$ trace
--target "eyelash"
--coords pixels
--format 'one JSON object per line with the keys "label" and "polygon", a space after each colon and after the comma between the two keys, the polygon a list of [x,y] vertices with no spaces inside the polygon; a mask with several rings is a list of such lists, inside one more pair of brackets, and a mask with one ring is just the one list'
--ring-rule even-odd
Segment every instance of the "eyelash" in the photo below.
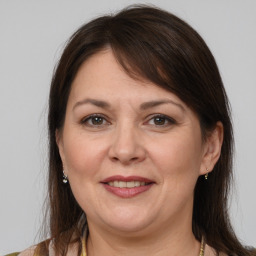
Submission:
{"label": "eyelash", "polygon": [[[86,125],[90,127],[99,128],[103,126],[109,125],[110,123],[103,114],[92,114],[82,119],[81,122],[82,125]],[[155,127],[166,127],[170,125],[176,124],[177,122],[172,118],[162,114],[153,114],[155,115],[150,115],[145,123],[146,124],[150,122],[151,121],[155,122],[157,118],[162,119],[163,122],[164,120],[164,124],[155,124],[157,123],[151,124]],[[93,122],[93,118],[97,118],[101,119],[103,123],[97,124],[89,123],[90,121]]]}
{"label": "eyelash", "polygon": [[170,125],[176,124],[177,122],[172,118],[168,116],[161,114],[156,114],[152,116],[153,115],[151,115],[147,122],[151,121],[152,119],[153,121],[157,119],[157,118],[162,119],[164,119],[164,124],[159,125],[154,123],[153,125],[156,127],[166,127]]}
{"label": "eyelash", "polygon": [[[81,124],[86,125],[92,127],[101,127],[103,125],[108,125],[109,123],[106,119],[104,115],[98,114],[94,114],[90,115],[86,117],[81,120]],[[107,124],[89,124],[90,119],[92,122],[93,118],[99,118],[103,120],[103,122],[107,122]]]}

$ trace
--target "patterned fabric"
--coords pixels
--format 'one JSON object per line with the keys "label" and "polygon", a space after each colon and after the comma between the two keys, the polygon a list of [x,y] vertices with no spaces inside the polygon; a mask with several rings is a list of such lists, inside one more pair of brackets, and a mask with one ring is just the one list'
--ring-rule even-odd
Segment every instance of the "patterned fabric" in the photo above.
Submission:
{"label": "patterned fabric", "polygon": [[[19,252],[13,253],[4,256],[41,256],[34,253],[36,246],[34,246],[20,253]],[[88,235],[87,228],[85,228],[82,236],[81,239],[82,250],[80,256],[87,256],[86,249],[87,233]],[[67,255],[70,256],[77,256],[78,249],[77,245],[73,245],[75,246],[69,247]],[[52,245],[50,242],[49,249],[49,256],[56,256]],[[256,255],[256,254],[256,248],[252,247],[246,247],[246,249],[252,251],[250,252],[255,253],[251,255]]]}
{"label": "patterned fabric", "polygon": [[87,235],[87,231],[84,231],[83,236],[81,240],[82,245],[82,249],[81,256],[87,256],[86,250],[87,252],[86,247]]}
{"label": "patterned fabric", "polygon": [[14,252],[16,253],[12,253],[4,256],[16,256],[20,253],[18,252]]}

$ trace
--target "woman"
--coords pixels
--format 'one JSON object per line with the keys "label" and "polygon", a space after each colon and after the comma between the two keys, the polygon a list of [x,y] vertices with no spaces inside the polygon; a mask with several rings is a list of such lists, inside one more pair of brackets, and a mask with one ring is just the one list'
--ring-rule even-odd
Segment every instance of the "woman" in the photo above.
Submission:
{"label": "woman", "polygon": [[136,6],[124,10],[113,16],[105,16],[98,18],[83,26],[72,36],[63,53],[52,80],[49,103],[49,140],[50,144],[49,167],[50,239],[21,253],[20,255],[191,255],[255,255],[255,252],[245,249],[240,243],[232,230],[227,211],[227,203],[229,186],[232,175],[232,152],[233,140],[228,101],[215,60],[201,37],[186,23],[170,13],[154,8],[143,6]]}

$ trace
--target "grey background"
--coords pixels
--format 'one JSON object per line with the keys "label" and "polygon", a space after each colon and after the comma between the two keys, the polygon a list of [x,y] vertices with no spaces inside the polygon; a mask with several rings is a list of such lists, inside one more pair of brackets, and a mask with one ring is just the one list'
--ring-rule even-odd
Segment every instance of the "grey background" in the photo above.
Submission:
{"label": "grey background", "polygon": [[47,134],[46,130],[47,110],[47,98],[52,71],[67,38],[83,23],[96,16],[106,13],[113,12],[133,3],[151,3],[170,11],[187,21],[202,35],[212,51],[217,61],[232,105],[236,144],[235,173],[236,184],[230,206],[233,223],[238,235],[244,243],[256,246],[256,189],[255,185],[256,175],[255,161],[256,127],[256,103],[255,99],[256,91],[256,0],[180,0],[136,1],[114,0],[110,1],[96,0],[92,1],[80,0],[75,1],[59,0],[46,1],[26,0],[0,0],[0,175],[0,255],[10,252],[22,250],[39,240],[38,232],[42,218],[42,205],[44,200],[47,166]]}

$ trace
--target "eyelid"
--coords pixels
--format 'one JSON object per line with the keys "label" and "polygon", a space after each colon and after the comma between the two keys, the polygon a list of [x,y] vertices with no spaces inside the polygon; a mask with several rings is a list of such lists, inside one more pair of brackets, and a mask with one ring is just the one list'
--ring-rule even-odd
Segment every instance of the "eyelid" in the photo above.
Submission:
{"label": "eyelid", "polygon": [[[144,124],[142,125],[148,125],[153,126],[159,128],[163,128],[171,126],[178,123],[177,122],[174,118],[164,114],[157,113],[155,114],[151,114],[146,117],[146,121],[142,123]],[[110,119],[103,114],[98,113],[94,113],[86,116],[81,119],[80,123],[85,126],[95,128],[99,128],[110,125],[112,123],[108,120]],[[159,117],[164,119],[168,122],[165,124],[158,124],[160,125],[154,124],[149,124],[149,122],[155,118],[157,118]],[[100,124],[91,124],[90,125],[89,120],[93,118],[93,117],[97,117],[102,118],[104,123]]]}
{"label": "eyelid", "polygon": [[[87,126],[92,127],[99,127],[108,125],[111,123],[107,120],[109,119],[104,115],[99,113],[96,113],[88,115],[87,116],[82,118],[80,122],[82,125],[86,125],[86,122],[87,124]],[[97,125],[88,124],[87,121],[91,119],[92,118],[94,117],[99,117],[103,119],[107,122],[107,124],[103,124]]]}
{"label": "eyelid", "polygon": [[167,115],[158,113],[159,114],[152,114],[147,117],[147,119],[146,123],[147,123],[151,120],[158,117],[166,119],[168,122],[168,124],[162,125],[156,125],[154,126],[164,127],[168,126],[169,123],[169,125],[173,124],[177,124],[177,121],[173,118]]}

